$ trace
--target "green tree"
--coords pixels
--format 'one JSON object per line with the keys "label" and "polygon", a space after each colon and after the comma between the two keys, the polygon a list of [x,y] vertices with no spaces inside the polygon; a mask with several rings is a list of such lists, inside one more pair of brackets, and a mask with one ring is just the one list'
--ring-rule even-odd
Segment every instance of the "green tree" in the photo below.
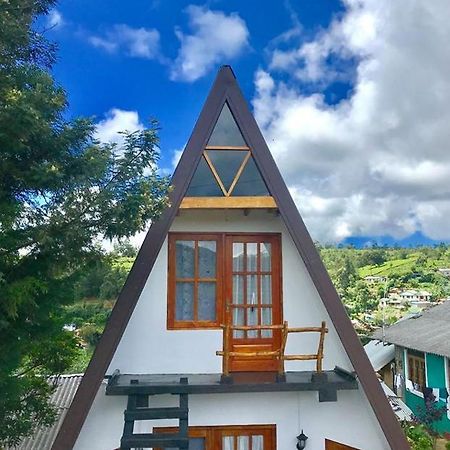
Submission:
{"label": "green tree", "polygon": [[90,119],[65,120],[67,102],[65,92],[53,79],[51,69],[55,56],[55,48],[36,28],[37,19],[55,5],[53,0],[9,0],[0,2],[0,330],[0,424],[0,446],[13,446],[36,427],[51,424],[56,414],[48,401],[52,388],[46,381],[47,375],[62,373],[71,363],[77,350],[75,336],[63,328],[63,307],[73,300],[75,283],[86,265],[96,261],[101,255],[96,240],[103,237],[108,239],[128,237],[145,228],[147,223],[158,216],[167,203],[168,180],[159,176],[156,170],[158,158],[158,139],[156,123],[146,130],[124,134],[122,145],[101,144],[94,139],[95,126]]}

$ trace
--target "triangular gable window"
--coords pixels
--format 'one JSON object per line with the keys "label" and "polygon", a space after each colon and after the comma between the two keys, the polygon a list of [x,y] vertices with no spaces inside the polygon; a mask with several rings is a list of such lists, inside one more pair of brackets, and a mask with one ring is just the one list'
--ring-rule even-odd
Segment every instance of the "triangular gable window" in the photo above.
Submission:
{"label": "triangular gable window", "polygon": [[225,103],[210,137],[207,146],[210,147],[222,147],[226,146],[235,147],[244,147],[247,145],[231,112],[227,103]]}
{"label": "triangular gable window", "polygon": [[228,192],[234,180],[248,153],[248,151],[220,150],[212,150],[210,151],[205,151],[205,154],[209,159],[212,165],[215,169],[226,191]]}
{"label": "triangular gable window", "polygon": [[248,146],[230,109],[229,105],[225,102],[203,153],[198,166],[195,171],[181,206],[183,208],[274,208],[276,205],[262,177],[252,153],[252,149]]}
{"label": "triangular gable window", "polygon": [[186,193],[186,197],[217,197],[242,196],[249,197],[270,196],[269,192],[256,165],[252,156],[250,150],[237,151],[227,150],[206,150],[201,159]]}
{"label": "triangular gable window", "polygon": [[222,196],[223,194],[217,182],[206,161],[203,155],[194,174],[186,194],[187,197],[209,197]]}
{"label": "triangular gable window", "polygon": [[253,157],[251,157],[244,168],[234,188],[233,193],[234,196],[268,196],[269,192],[267,187],[254,161]]}

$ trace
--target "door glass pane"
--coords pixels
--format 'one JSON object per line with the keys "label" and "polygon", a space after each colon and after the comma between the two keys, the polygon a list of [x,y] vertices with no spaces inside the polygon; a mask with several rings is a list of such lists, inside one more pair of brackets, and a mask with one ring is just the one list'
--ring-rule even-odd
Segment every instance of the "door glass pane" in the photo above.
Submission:
{"label": "door glass pane", "polygon": [[254,161],[252,156],[247,162],[240,177],[235,186],[232,193],[233,196],[266,196],[270,194]]}
{"label": "door glass pane", "polygon": [[267,272],[271,271],[271,244],[269,243],[261,243],[260,245],[261,271],[263,271]]}
{"label": "door glass pane", "polygon": [[[245,317],[243,308],[233,308],[232,314],[233,318],[233,325],[237,326],[241,326],[244,325],[244,317]],[[236,338],[244,338],[244,336],[245,332],[241,330],[233,330],[233,337]]]}
{"label": "door glass pane", "polygon": [[248,243],[247,245],[246,243],[247,251],[247,269],[245,269],[249,272],[256,272],[257,270],[257,251],[258,244],[256,243]]}
{"label": "door glass pane", "polygon": [[225,103],[207,145],[210,146],[247,146],[236,123],[227,103]]}
{"label": "door glass pane", "polygon": [[263,436],[261,435],[255,435],[253,436],[252,437],[252,450],[263,450],[264,445]]}
{"label": "door glass pane", "polygon": [[206,152],[219,176],[219,177],[228,192],[234,179],[248,151],[224,150],[211,150]]}
{"label": "door glass pane", "polygon": [[[247,294],[246,303],[253,306],[247,309],[247,326],[258,325],[258,304],[257,281],[257,275],[247,275]],[[250,330],[247,334],[247,338],[257,338],[259,333],[258,334],[258,330]]]}
{"label": "door glass pane", "polygon": [[223,436],[222,441],[222,450],[235,450],[234,447],[234,437],[232,436]]}
{"label": "door glass pane", "polygon": [[[272,308],[262,308],[262,325],[272,325]],[[268,338],[272,337],[272,330],[262,330],[262,337],[264,338]]]}
{"label": "door glass pane", "polygon": [[176,301],[175,316],[175,320],[194,320],[193,304],[194,306],[194,284],[189,282],[176,282]]}
{"label": "door glass pane", "polygon": [[244,244],[242,243],[233,243],[233,271],[238,272],[239,272],[243,271],[244,249]]}
{"label": "door glass pane", "polygon": [[[247,309],[247,325],[250,326],[254,325],[258,325],[258,308],[256,307],[250,307],[245,309]],[[258,334],[258,330],[249,330],[247,333],[247,337],[250,338],[257,338],[259,333]]]}
{"label": "door glass pane", "polygon": [[213,321],[216,320],[216,282],[198,282],[198,320],[209,320]]}
{"label": "door glass pane", "polygon": [[[205,442],[205,438],[189,438],[189,443],[188,450],[205,450],[206,448]],[[179,450],[179,448],[177,447],[169,447],[171,448],[167,448],[167,450]]]}
{"label": "door glass pane", "polygon": [[270,275],[261,275],[260,279],[261,281],[261,303],[264,304],[271,304],[272,302],[272,291],[271,280],[272,276]]}
{"label": "door glass pane", "polygon": [[237,439],[237,449],[240,450],[250,450],[249,436],[238,436]]}
{"label": "door glass pane", "polygon": [[217,182],[213,174],[206,161],[202,154],[202,156],[185,195],[188,197],[211,196],[222,196],[224,195]]}
{"label": "door glass pane", "polygon": [[233,304],[243,304],[244,302],[244,276],[240,275],[233,275],[233,295],[232,300]]}
{"label": "door glass pane", "polygon": [[258,304],[257,280],[257,275],[247,275],[247,299],[246,303],[250,305],[254,305],[257,306]]}
{"label": "door glass pane", "polygon": [[176,278],[194,278],[194,258],[195,250],[194,241],[176,241]]}
{"label": "door glass pane", "polygon": [[215,278],[216,274],[216,241],[199,241],[198,244],[198,268],[199,274],[197,275],[201,278]]}

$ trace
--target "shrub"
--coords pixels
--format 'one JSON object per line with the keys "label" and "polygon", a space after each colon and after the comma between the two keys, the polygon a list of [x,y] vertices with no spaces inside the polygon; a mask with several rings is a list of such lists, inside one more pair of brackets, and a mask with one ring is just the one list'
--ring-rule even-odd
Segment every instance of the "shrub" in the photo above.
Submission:
{"label": "shrub", "polygon": [[412,450],[433,450],[433,440],[432,438],[423,425],[415,425],[407,424],[404,428],[405,433],[407,437],[408,442],[410,445]]}

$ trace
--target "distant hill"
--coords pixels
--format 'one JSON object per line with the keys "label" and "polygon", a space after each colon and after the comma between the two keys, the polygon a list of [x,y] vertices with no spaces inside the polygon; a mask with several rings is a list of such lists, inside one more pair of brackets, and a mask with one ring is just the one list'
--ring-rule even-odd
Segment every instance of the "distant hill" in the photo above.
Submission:
{"label": "distant hill", "polygon": [[376,246],[381,246],[411,248],[423,246],[433,246],[438,245],[443,242],[446,243],[450,243],[450,241],[434,240],[428,237],[421,232],[418,231],[402,239],[397,239],[387,235],[381,236],[355,236],[346,238],[342,243],[344,245],[351,245],[357,248],[364,248]]}

